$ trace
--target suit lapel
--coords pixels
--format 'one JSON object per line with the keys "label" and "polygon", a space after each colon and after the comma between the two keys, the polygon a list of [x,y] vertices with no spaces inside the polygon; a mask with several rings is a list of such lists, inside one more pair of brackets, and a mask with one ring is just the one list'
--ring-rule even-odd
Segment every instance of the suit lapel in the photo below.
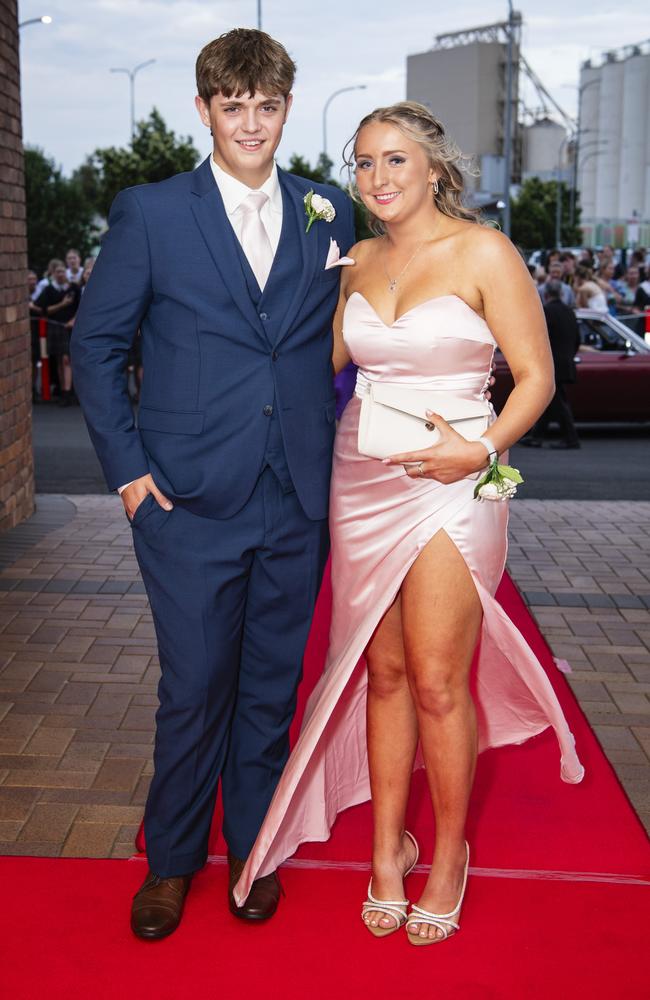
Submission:
{"label": "suit lapel", "polygon": [[227,216],[219,190],[214,179],[208,157],[194,172],[192,212],[216,267],[234,302],[244,317],[267,345],[268,341],[256,309],[249,292],[240,260],[237,239]]}
{"label": "suit lapel", "polygon": [[306,235],[306,219],[304,201],[304,191],[291,175],[279,169],[278,172],[283,194],[283,211],[294,211],[299,237],[299,251],[302,258],[302,268],[297,258],[297,263],[300,269],[296,276],[295,289],[285,313],[276,343],[280,342],[288,333],[294,320],[300,309],[314,277],[319,258],[319,227],[317,223]]}

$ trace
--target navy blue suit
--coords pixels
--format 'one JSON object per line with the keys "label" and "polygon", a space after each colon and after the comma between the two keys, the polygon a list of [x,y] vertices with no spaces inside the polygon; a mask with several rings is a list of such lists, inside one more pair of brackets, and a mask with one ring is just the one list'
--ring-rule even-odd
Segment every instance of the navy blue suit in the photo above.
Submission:
{"label": "navy blue suit", "polygon": [[[354,240],[352,206],[343,192],[279,171],[284,210],[281,237],[268,281],[262,293],[229,222],[208,159],[193,172],[122,192],[113,203],[106,235],[74,327],[71,352],[75,384],[110,490],[148,473],[175,506],[168,514],[148,495],[132,518],[134,545],[154,616],[161,663],[154,774],[144,818],[150,868],[162,878],[187,873],[203,865],[219,777],[224,801],[224,832],[232,853],[245,858],[252,845],[288,754],[288,738],[304,649],[328,547],[327,512],[335,407],[331,360],[331,321],[338,297],[340,269],[323,269],[331,237],[345,254]],[[125,364],[136,329],[142,334],[144,376],[137,428],[126,390]],[[303,197],[310,188],[330,199],[337,211],[333,223],[316,222],[307,235]]]}

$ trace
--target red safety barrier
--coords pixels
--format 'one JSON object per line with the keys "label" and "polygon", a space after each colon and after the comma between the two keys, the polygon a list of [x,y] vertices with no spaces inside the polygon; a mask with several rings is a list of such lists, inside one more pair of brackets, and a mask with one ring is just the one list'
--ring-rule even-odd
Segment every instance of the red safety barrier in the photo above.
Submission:
{"label": "red safety barrier", "polygon": [[646,306],[644,310],[645,316],[645,339],[648,340],[650,333],[650,307]]}
{"label": "red safety barrier", "polygon": [[40,350],[41,374],[41,399],[44,401],[50,401],[51,397],[50,384],[50,368],[47,339],[47,320],[41,317],[38,321],[38,331]]}

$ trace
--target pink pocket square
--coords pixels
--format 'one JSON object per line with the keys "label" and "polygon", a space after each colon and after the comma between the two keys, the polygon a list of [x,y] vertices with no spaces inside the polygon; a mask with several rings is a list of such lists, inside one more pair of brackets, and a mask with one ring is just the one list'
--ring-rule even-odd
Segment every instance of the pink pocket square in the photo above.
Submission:
{"label": "pink pocket square", "polygon": [[327,258],[325,265],[325,270],[338,266],[352,265],[356,263],[354,260],[348,257],[340,257],[340,250],[336,241],[330,238],[330,243]]}

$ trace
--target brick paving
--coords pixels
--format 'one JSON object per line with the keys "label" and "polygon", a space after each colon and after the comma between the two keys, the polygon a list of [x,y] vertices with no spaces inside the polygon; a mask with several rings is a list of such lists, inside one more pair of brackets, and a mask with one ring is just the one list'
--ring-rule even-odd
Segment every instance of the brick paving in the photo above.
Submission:
{"label": "brick paving", "polygon": [[[0,854],[56,856],[130,857],[150,780],[158,666],[152,621],[131,546],[130,530],[118,501],[111,496],[41,497],[34,519],[0,539]],[[517,500],[512,506],[509,567],[556,656],[571,663],[568,679],[638,813],[650,828],[650,503]]]}

